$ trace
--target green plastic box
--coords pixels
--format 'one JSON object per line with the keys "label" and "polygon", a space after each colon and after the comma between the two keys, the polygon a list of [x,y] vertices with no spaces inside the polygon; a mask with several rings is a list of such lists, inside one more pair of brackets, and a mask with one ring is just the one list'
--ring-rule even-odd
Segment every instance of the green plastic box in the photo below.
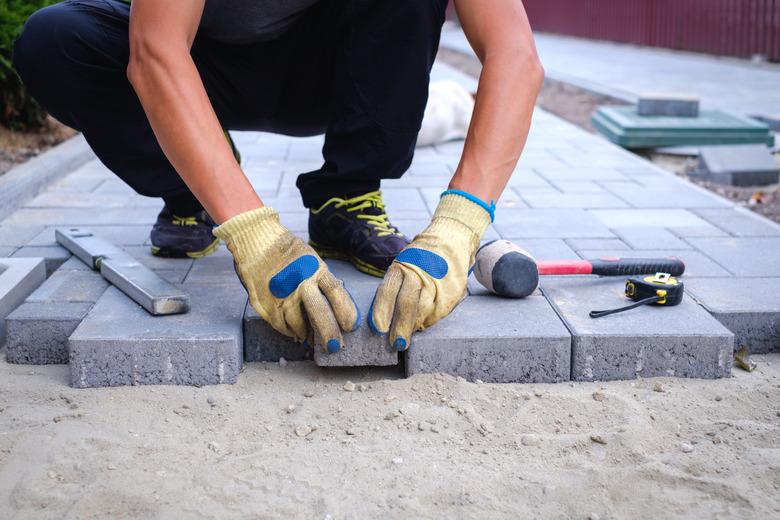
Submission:
{"label": "green plastic box", "polygon": [[701,110],[699,117],[652,116],[640,116],[637,112],[636,106],[605,106],[597,109],[592,118],[592,122],[596,129],[611,141],[625,148],[652,148],[672,146],[695,145],[748,144],[756,143],[771,144],[772,137],[768,126],[750,118],[716,110]]}

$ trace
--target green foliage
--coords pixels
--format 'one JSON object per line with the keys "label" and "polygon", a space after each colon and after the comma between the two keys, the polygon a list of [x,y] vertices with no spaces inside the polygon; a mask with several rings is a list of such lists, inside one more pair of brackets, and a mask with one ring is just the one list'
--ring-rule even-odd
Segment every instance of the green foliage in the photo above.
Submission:
{"label": "green foliage", "polygon": [[42,7],[55,3],[57,0],[0,0],[0,124],[13,129],[35,128],[41,125],[45,118],[45,113],[26,91],[14,69],[11,62],[13,46],[13,42],[20,32],[24,23],[31,14]]}

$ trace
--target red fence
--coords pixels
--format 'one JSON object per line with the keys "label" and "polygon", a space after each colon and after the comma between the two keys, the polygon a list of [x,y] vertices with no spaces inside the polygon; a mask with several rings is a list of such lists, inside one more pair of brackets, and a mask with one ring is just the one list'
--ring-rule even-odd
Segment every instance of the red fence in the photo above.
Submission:
{"label": "red fence", "polygon": [[773,61],[780,61],[780,0],[524,0],[533,28],[541,31],[561,34],[714,54],[747,57],[760,54]]}

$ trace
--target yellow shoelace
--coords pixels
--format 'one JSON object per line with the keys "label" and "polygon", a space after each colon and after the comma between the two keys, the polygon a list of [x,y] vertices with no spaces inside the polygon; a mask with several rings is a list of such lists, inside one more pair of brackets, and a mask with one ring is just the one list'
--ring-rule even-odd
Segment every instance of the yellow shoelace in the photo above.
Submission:
{"label": "yellow shoelace", "polygon": [[194,216],[186,217],[180,217],[173,214],[172,223],[173,225],[186,226],[193,226],[198,224],[197,220]]}
{"label": "yellow shoelace", "polygon": [[385,207],[380,191],[374,191],[359,196],[347,199],[339,199],[335,206],[337,208],[345,206],[349,206],[347,209],[348,212],[360,211],[368,208],[375,207],[383,212],[378,215],[365,214],[357,215],[357,218],[366,221],[375,228],[379,237],[387,236],[395,234],[400,235],[402,234],[394,227],[389,222],[388,215],[384,213]]}

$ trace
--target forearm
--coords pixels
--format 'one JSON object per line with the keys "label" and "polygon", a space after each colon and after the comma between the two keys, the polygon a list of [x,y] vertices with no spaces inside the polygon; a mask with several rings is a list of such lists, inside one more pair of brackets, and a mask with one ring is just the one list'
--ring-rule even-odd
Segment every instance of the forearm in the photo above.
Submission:
{"label": "forearm", "polygon": [[531,27],[521,0],[455,0],[455,5],[465,34],[483,66],[480,77],[475,106],[460,163],[449,187],[466,191],[485,201],[498,200],[513,172],[527,139],[535,102],[543,81],[544,73],[537,55]]}
{"label": "forearm", "polygon": [[486,201],[498,200],[512,174],[527,140],[536,99],[543,80],[543,71],[533,53],[525,57],[507,52],[488,54],[484,60],[473,114],[460,163],[450,184],[450,188],[466,191]]}
{"label": "forearm", "polygon": [[128,70],[128,77],[138,96],[158,141],[170,162],[193,193],[217,222],[222,222],[240,213],[261,207],[262,203],[236,161],[212,106],[188,49],[145,49],[141,43],[134,48]]}

